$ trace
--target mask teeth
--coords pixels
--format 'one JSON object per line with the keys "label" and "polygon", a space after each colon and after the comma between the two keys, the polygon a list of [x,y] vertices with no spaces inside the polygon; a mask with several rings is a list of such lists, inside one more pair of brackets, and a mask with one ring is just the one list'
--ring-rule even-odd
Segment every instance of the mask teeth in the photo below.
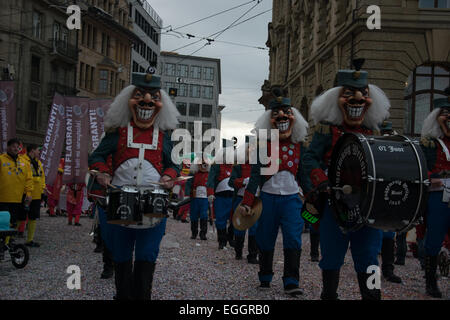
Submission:
{"label": "mask teeth", "polygon": [[362,114],[364,108],[362,107],[347,107],[347,111],[348,115],[352,118],[360,118]]}
{"label": "mask teeth", "polygon": [[288,130],[290,122],[288,121],[286,122],[281,122],[277,123],[277,126],[280,131],[283,132],[287,130]]}
{"label": "mask teeth", "polygon": [[139,119],[144,120],[149,120],[151,117],[154,111],[153,109],[149,110],[150,109],[144,109],[138,108],[138,115]]}

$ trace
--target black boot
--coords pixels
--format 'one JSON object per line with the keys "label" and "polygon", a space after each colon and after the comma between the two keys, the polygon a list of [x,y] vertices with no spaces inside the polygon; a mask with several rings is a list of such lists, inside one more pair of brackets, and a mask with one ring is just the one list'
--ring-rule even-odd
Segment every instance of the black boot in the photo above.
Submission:
{"label": "black boot", "polygon": [[363,300],[381,300],[381,290],[379,289],[369,289],[367,285],[367,280],[372,275],[367,273],[363,272],[361,273],[357,273],[358,282],[362,299]]}
{"label": "black boot", "polygon": [[114,271],[113,273],[114,269],[113,260],[111,252],[104,246],[102,256],[103,254],[103,270],[101,275],[101,279],[108,279],[113,277]]}
{"label": "black boot", "polygon": [[132,261],[130,261],[118,263],[119,262],[114,262],[115,283],[116,287],[116,295],[113,299],[120,300],[131,300],[132,296],[131,291],[132,293],[132,283],[133,279],[132,266]]}
{"label": "black boot", "polygon": [[192,231],[191,239],[196,239],[198,232],[198,220],[192,220],[191,223],[191,233]]}
{"label": "black boot", "polygon": [[310,253],[311,261],[316,262],[320,261],[319,260],[319,248],[320,238],[320,234],[315,232],[310,232],[310,237],[311,251]]}
{"label": "black boot", "polygon": [[[271,251],[260,251],[259,262],[260,271],[258,272],[258,276],[261,277],[270,275],[271,277],[274,274],[272,269],[273,263],[273,258],[274,252],[273,250]],[[259,288],[264,290],[265,289],[269,289],[270,287],[270,281],[261,281],[260,287]]]}
{"label": "black boot", "polygon": [[431,256],[427,255],[425,258],[425,267],[426,289],[426,293],[430,296],[436,298],[442,298],[442,295],[437,284],[436,272],[437,266],[437,262],[438,256]]}
{"label": "black boot", "polygon": [[[294,278],[298,283],[299,279],[299,272],[300,262],[301,250],[293,249],[284,249],[284,269],[283,280],[286,278]],[[284,288],[285,293],[295,296],[303,294],[302,290],[300,290],[298,284],[287,284]]]}
{"label": "black boot", "polygon": [[257,258],[258,254],[258,250],[256,242],[256,238],[253,234],[253,236],[248,235],[248,250],[249,254],[247,256],[248,263],[253,264],[257,264],[259,263]]}
{"label": "black boot", "polygon": [[207,232],[207,223],[208,223],[207,219],[201,219],[200,222],[200,239],[203,240],[207,240],[206,236]]}
{"label": "black boot", "polygon": [[322,275],[323,287],[321,295],[320,299],[324,300],[338,300],[337,290],[339,283],[339,278],[340,270],[322,270]]}
{"label": "black boot", "polygon": [[235,258],[236,260],[240,260],[242,259],[242,255],[245,239],[245,235],[235,235],[235,247],[234,245],[235,253]]}
{"label": "black boot", "polygon": [[217,229],[218,239],[219,245],[219,249],[223,249],[226,245],[227,239],[227,233],[226,229]]}
{"label": "black boot", "polygon": [[394,244],[394,239],[390,239],[384,238],[382,242],[381,254],[382,266],[382,273],[385,279],[390,282],[397,283],[402,283],[401,278],[394,274],[394,248],[395,242]]}
{"label": "black boot", "polygon": [[151,300],[151,296],[153,276],[155,269],[155,263],[148,261],[135,261],[134,265],[133,280],[133,296],[135,300]]}
{"label": "black boot", "polygon": [[396,248],[397,246],[396,253],[396,260],[393,264],[400,265],[405,265],[405,259],[407,252],[407,250],[406,233],[397,233],[396,238]]}
{"label": "black boot", "polygon": [[234,233],[234,229],[232,224],[231,221],[227,231],[227,240],[230,246],[233,247],[235,246]]}

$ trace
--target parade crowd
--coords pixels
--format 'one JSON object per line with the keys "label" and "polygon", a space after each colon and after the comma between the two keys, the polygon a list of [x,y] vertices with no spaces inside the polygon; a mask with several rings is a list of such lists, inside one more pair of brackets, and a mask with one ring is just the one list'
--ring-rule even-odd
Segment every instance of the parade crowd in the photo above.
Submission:
{"label": "parade crowd", "polygon": [[[292,296],[303,295],[300,262],[302,250],[302,233],[308,230],[311,242],[311,262],[318,262],[322,273],[322,291],[320,298],[324,300],[336,300],[340,280],[340,270],[349,247],[351,252],[362,299],[381,300],[381,289],[367,286],[370,275],[368,267],[381,265],[381,275],[388,281],[401,284],[402,280],[394,272],[394,265],[404,265],[408,249],[406,232],[384,231],[366,224],[352,229],[358,222],[347,216],[343,224],[334,212],[329,199],[335,194],[329,178],[333,152],[340,137],[349,133],[367,136],[390,136],[395,134],[389,121],[390,101],[380,88],[368,83],[368,73],[355,66],[355,70],[341,70],[337,73],[335,85],[312,101],[310,120],[313,126],[307,143],[309,125],[282,90],[275,88],[267,111],[256,121],[253,133],[242,144],[244,159],[238,159],[235,151],[233,163],[226,163],[226,140],[211,164],[201,154],[186,168],[173,162],[171,155],[173,147],[168,131],[176,128],[179,113],[167,93],[161,89],[161,79],[153,74],[133,73],[131,85],[122,90],[112,103],[105,117],[105,134],[99,145],[89,156],[90,179],[87,185],[66,184],[68,224],[79,226],[85,192],[92,203],[92,213],[96,220],[96,252],[102,252],[104,267],[101,278],[114,278],[117,300],[150,300],[154,274],[161,241],[165,233],[168,208],[172,209],[176,218],[190,223],[191,239],[207,240],[208,227],[217,229],[218,251],[229,245],[234,248],[236,260],[243,260],[245,241],[247,236],[247,263],[256,265],[259,282],[254,289],[271,290],[275,245],[280,229],[283,240],[284,267],[282,280],[285,293]],[[424,217],[413,217],[417,241],[411,246],[425,274],[425,289],[428,295],[437,298],[442,298],[437,282],[438,255],[448,235],[450,223],[450,97],[433,101],[433,110],[424,122],[419,145],[426,159],[428,182],[428,195]],[[58,176],[52,186],[46,186],[38,146],[27,145],[25,154],[19,156],[20,140],[10,139],[6,153],[0,155],[0,211],[9,212],[12,226],[20,231],[27,220],[26,246],[39,247],[33,238],[44,194],[47,198],[49,216],[56,216],[62,180],[63,160],[58,170]],[[249,164],[250,154],[258,153],[249,142],[260,139],[259,131],[279,129],[279,141],[267,141],[267,151],[274,142],[278,171],[269,175],[261,173],[271,164],[263,164],[258,156],[256,164]],[[308,220],[301,214],[306,210],[316,218]],[[343,190],[340,196],[344,198],[353,192]]]}

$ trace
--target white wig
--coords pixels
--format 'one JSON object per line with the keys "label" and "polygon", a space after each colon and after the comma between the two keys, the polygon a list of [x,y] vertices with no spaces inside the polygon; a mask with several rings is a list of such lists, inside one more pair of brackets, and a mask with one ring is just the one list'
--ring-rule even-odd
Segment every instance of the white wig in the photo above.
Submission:
{"label": "white wig", "polygon": [[[307,134],[308,124],[299,111],[293,107],[292,108],[295,119],[292,130],[291,138],[292,142],[297,143],[305,140]],[[255,126],[255,130],[251,133],[258,133],[259,138],[259,130],[262,129],[268,130],[273,129],[271,123],[271,115],[272,111],[268,110],[256,121]],[[267,133],[268,138],[270,138],[270,132]]]}
{"label": "white wig", "polygon": [[[338,101],[342,86],[329,89],[314,99],[311,105],[311,118],[314,125],[318,124],[319,122],[324,121],[336,125],[343,125],[343,115],[338,105]],[[379,130],[378,124],[382,123],[385,119],[389,118],[390,114],[389,112],[390,106],[389,100],[383,91],[377,86],[369,84],[369,94],[372,99],[372,104],[364,116],[363,125],[370,129]]]}
{"label": "white wig", "polygon": [[[132,115],[128,105],[129,100],[136,86],[132,85],[129,85],[122,90],[115,98],[110,107],[105,117],[104,124],[106,131],[116,128],[128,126],[127,125],[132,117]],[[163,106],[157,115],[154,122],[154,126],[159,128],[161,130],[175,129],[178,123],[178,118],[180,114],[168,95],[164,90],[160,89],[162,105]]]}
{"label": "white wig", "polygon": [[441,110],[441,108],[437,108],[431,112],[426,118],[423,123],[423,125],[421,133],[421,137],[423,138],[427,137],[436,138],[442,138],[444,134],[441,127],[437,120],[437,118]]}

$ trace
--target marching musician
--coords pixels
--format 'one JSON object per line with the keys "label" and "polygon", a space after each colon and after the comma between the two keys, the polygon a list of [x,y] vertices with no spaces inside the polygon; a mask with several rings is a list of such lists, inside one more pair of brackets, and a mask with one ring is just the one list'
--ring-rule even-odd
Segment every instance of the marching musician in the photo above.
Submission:
{"label": "marching musician", "polygon": [[[260,269],[258,274],[261,290],[269,290],[273,276],[273,262],[274,250],[279,228],[281,227],[283,237],[284,259],[284,265],[283,284],[285,293],[294,296],[304,293],[299,289],[299,273],[301,249],[302,244],[301,237],[304,222],[300,214],[302,203],[299,185],[305,182],[302,176],[302,163],[301,159],[303,154],[302,141],[306,138],[308,124],[297,110],[292,107],[290,99],[284,96],[280,89],[274,87],[273,92],[275,97],[269,104],[269,109],[256,122],[255,129],[261,145],[261,130],[279,130],[279,141],[270,141],[271,134],[268,132],[267,151],[267,156],[278,160],[278,171],[271,175],[262,175],[260,170],[264,167],[259,156],[256,164],[252,164],[250,178],[245,190],[242,203],[234,214],[251,215],[258,187],[260,188],[260,199],[262,203],[262,211],[258,223],[256,235],[256,242],[260,253],[259,258]],[[278,144],[277,155],[271,155],[272,144]]]}
{"label": "marching musician", "polygon": [[185,185],[185,197],[189,197],[193,199],[190,202],[190,209],[191,231],[192,232],[191,239],[196,239],[198,232],[199,220],[200,218],[200,240],[207,240],[206,236],[207,232],[208,216],[208,201],[206,184],[207,184],[209,172],[209,164],[202,161],[199,164],[195,163],[190,166],[190,175],[194,177],[188,180]]}
{"label": "marching musician", "polygon": [[[249,147],[250,149],[249,140],[250,136],[245,136],[245,143],[244,147],[245,151],[245,159],[242,159],[244,163],[240,164],[240,161],[235,165],[233,167],[230,179],[228,183],[230,187],[234,188],[236,193],[232,209],[233,213],[237,207],[242,201],[246,185],[247,185],[250,177],[251,167],[249,160]],[[257,256],[258,252],[256,242],[256,232],[258,224],[257,222],[248,229],[248,250],[247,261],[251,264],[258,264]],[[246,231],[241,231],[234,228],[235,248],[235,258],[238,260],[242,259],[242,253],[244,245]]]}
{"label": "marching musician", "polygon": [[[356,63],[356,70],[341,70],[337,72],[336,82],[337,86],[328,90],[316,98],[311,105],[311,118],[315,126],[311,143],[304,157],[304,169],[316,189],[328,196],[329,188],[327,173],[333,148],[341,135],[346,132],[357,132],[367,135],[374,135],[378,129],[378,124],[389,117],[390,103],[383,91],[376,86],[368,84],[368,73],[360,70],[363,60]],[[381,243],[382,231],[365,226],[357,231],[344,234],[340,229],[332,213],[327,200],[323,205],[319,229],[320,233],[320,243],[322,258],[319,265],[322,270],[323,290],[320,299],[337,299],[337,290],[339,282],[339,272],[344,260],[349,244],[352,254],[361,294],[363,299],[381,299],[381,293],[379,289],[369,289],[366,284],[368,277],[367,268],[372,265],[378,265],[377,257]]]}
{"label": "marching musician", "polygon": [[[222,163],[216,163],[212,164],[209,172],[207,184],[207,191],[209,204],[214,206],[215,220],[218,237],[219,249],[223,249],[227,243],[227,240],[231,247],[234,245],[233,240],[233,233],[231,232],[227,233],[227,221],[231,224],[230,213],[231,212],[234,189],[227,184],[230,178],[233,164],[226,163],[226,153],[227,149],[233,149],[231,148],[227,148],[227,140],[223,138],[222,143],[223,149],[218,152],[216,158],[222,158]],[[234,153],[233,155],[233,163],[234,161]]]}
{"label": "marching musician", "polygon": [[[132,73],[132,84],[123,89],[112,103],[105,117],[105,136],[89,158],[89,165],[91,170],[96,170],[100,172],[96,177],[97,182],[105,187],[116,186],[144,186],[159,181],[166,190],[173,186],[173,179],[179,175],[180,167],[171,161],[172,142],[166,130],[175,129],[178,122],[177,117],[179,113],[166,92],[162,90],[160,77],[147,73]],[[114,262],[114,269],[117,299],[151,299],[151,291],[155,264],[159,251],[159,246],[165,231],[166,223],[166,218],[162,219],[160,223],[153,227],[146,226],[130,227],[105,223],[105,212],[100,207],[101,228],[107,227],[107,235],[106,245],[111,249]],[[107,157],[112,154],[113,173],[111,177],[108,173]],[[132,260],[134,250],[135,252],[134,268]]]}
{"label": "marching musician", "polygon": [[436,298],[441,298],[442,295],[437,284],[436,274],[438,255],[447,232],[450,226],[450,116],[450,95],[449,97],[436,99],[433,102],[434,110],[428,115],[423,124],[421,135],[421,145],[426,157],[429,176],[431,183],[426,216],[425,257],[425,267],[426,289],[427,294]]}

